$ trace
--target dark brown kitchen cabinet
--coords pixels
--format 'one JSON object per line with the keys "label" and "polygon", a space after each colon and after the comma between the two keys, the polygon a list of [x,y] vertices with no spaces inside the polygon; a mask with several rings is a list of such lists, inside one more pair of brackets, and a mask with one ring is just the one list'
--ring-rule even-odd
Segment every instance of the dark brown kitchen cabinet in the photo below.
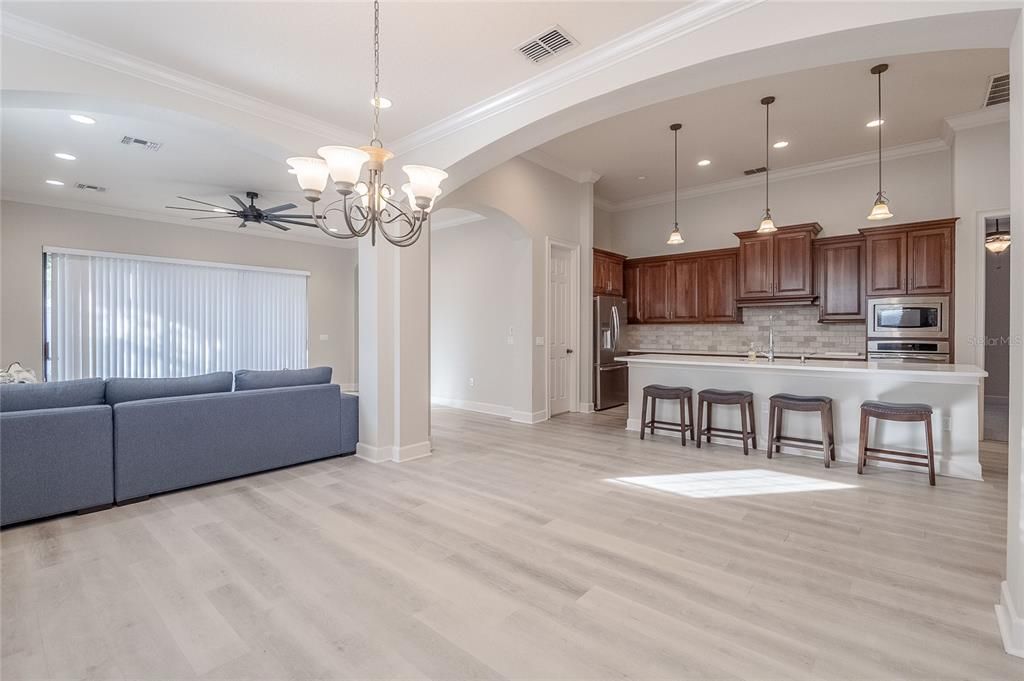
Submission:
{"label": "dark brown kitchen cabinet", "polygon": [[638,265],[626,263],[623,269],[623,295],[627,302],[627,323],[639,323],[641,318],[640,315],[640,284],[639,277],[640,269]]}
{"label": "dark brown kitchen cabinet", "polygon": [[739,291],[737,296],[739,305],[763,305],[785,303],[810,302],[815,298],[813,249],[814,239],[822,229],[816,222],[782,227],[773,233],[763,234],[754,231],[742,232],[735,234],[740,240],[738,266]]}
{"label": "dark brown kitchen cabinet", "polygon": [[593,252],[593,295],[609,295],[622,296],[624,292],[623,287],[623,265],[625,256],[595,248]]}
{"label": "dark brown kitchen cabinet", "polygon": [[701,276],[702,310],[701,321],[709,323],[734,323],[740,321],[740,311],[736,304],[737,280],[737,253],[734,251],[718,255],[708,255],[701,258]]}
{"label": "dark brown kitchen cabinet", "polygon": [[819,322],[864,322],[866,318],[865,238],[859,235],[819,238],[815,243],[815,252],[817,276],[817,291],[819,298]]}
{"label": "dark brown kitchen cabinet", "polygon": [[954,226],[958,218],[947,219],[860,229],[866,240],[866,258],[867,296],[879,296],[934,294],[950,294],[953,290]]}
{"label": "dark brown kitchen cabinet", "polygon": [[673,321],[674,285],[674,264],[670,261],[641,263],[639,272],[641,299],[641,322],[646,323],[661,323]]}
{"label": "dark brown kitchen cabinet", "polygon": [[673,280],[672,289],[674,293],[671,320],[680,323],[692,323],[701,321],[700,296],[700,260],[689,258],[673,262]]}

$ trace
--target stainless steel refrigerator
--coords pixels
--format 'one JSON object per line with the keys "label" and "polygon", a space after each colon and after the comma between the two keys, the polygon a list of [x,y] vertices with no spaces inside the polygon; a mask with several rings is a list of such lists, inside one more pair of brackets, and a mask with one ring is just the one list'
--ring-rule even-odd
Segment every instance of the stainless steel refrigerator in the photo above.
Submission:
{"label": "stainless steel refrigerator", "polygon": [[595,296],[594,301],[594,360],[593,377],[595,410],[605,409],[626,403],[628,394],[628,365],[623,362],[616,361],[615,357],[623,355],[625,350],[621,345],[626,319],[626,299],[612,296]]}

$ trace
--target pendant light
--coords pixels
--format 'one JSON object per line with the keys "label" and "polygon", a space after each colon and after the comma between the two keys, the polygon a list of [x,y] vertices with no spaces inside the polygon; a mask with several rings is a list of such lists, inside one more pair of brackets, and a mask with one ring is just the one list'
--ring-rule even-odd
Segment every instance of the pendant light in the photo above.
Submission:
{"label": "pendant light", "polygon": [[761,103],[765,108],[766,133],[765,140],[765,209],[759,226],[757,230],[758,233],[770,233],[778,231],[772,219],[769,207],[768,192],[769,159],[770,137],[770,124],[769,115],[770,105],[775,102],[775,96],[768,96],[761,99]]}
{"label": "pendant light", "polygon": [[678,133],[683,124],[675,123],[669,126],[674,135],[674,226],[666,243],[669,245],[681,245],[685,242],[679,230],[678,219]]}
{"label": "pendant light", "polygon": [[1009,230],[1000,230],[1000,218],[995,218],[995,230],[991,232],[986,233],[985,244],[985,248],[990,252],[996,254],[1002,253],[1010,247],[1011,242],[1011,238]]}
{"label": "pendant light", "polygon": [[882,185],[882,129],[884,121],[882,117],[881,90],[881,75],[888,70],[889,66],[883,63],[872,67],[870,72],[877,76],[877,95],[878,113],[876,121],[878,140],[878,190],[873,207],[866,219],[871,220],[882,220],[892,218],[893,215],[889,208],[889,203],[883,192]]}

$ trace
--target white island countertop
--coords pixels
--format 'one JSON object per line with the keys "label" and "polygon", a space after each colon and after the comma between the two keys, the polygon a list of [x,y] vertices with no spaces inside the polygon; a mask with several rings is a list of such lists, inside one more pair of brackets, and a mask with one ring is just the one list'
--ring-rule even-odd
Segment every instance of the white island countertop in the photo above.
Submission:
{"label": "white island countertop", "polygon": [[658,354],[619,356],[615,360],[638,365],[691,366],[732,368],[748,371],[812,372],[817,373],[853,373],[861,377],[870,374],[883,374],[888,377],[902,377],[919,382],[940,382],[977,383],[989,374],[978,366],[969,364],[903,363],[894,361],[834,360],[821,360],[809,359],[803,362],[797,359],[776,359],[773,363],[762,357],[752,361],[744,357],[732,357],[697,355]]}

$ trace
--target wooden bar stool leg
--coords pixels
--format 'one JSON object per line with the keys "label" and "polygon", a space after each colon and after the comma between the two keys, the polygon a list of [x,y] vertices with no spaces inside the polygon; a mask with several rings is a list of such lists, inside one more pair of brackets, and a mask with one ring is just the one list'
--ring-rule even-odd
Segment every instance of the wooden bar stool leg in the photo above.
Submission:
{"label": "wooden bar stool leg", "polygon": [[935,474],[934,453],[932,423],[932,416],[929,414],[925,423],[926,427],[926,436],[927,446],[929,482],[931,486],[935,486]]}
{"label": "wooden bar stool leg", "polygon": [[707,404],[707,410],[706,441],[707,443],[711,443],[712,414],[712,410],[713,404],[709,402]]}
{"label": "wooden bar stool leg", "polygon": [[779,408],[774,402],[770,402],[769,417],[768,445],[767,450],[767,459],[773,459],[774,444],[778,434],[775,428],[775,412]]}
{"label": "wooden bar stool leg", "polygon": [[836,458],[834,428],[834,414],[830,405],[828,408],[828,435],[830,458],[833,462]]}
{"label": "wooden bar stool leg", "polygon": [[696,439],[698,440],[698,447],[699,445],[699,438],[695,438],[694,423],[694,417],[692,395],[688,395],[686,398],[687,409],[689,422],[689,434],[691,440]]}
{"label": "wooden bar stool leg", "polygon": [[697,448],[701,448],[701,443],[703,431],[704,412],[705,402],[703,398],[698,398],[698,418],[696,426],[696,435],[695,439]]}
{"label": "wooden bar stool leg", "polygon": [[681,446],[686,447],[686,437],[685,414],[684,407],[685,397],[679,397],[679,416],[680,420],[681,442]]}
{"label": "wooden bar stool leg", "polygon": [[642,400],[641,422],[640,427],[640,439],[644,441],[647,424],[647,418],[648,396],[644,393]]}
{"label": "wooden bar stool leg", "polygon": [[858,474],[863,474],[864,467],[866,462],[866,444],[869,428],[869,415],[862,410],[861,414],[859,440]]}
{"label": "wooden bar stool leg", "polygon": [[751,440],[752,447],[755,451],[758,449],[756,424],[754,404],[752,398],[747,404],[747,409],[749,413]]}
{"label": "wooden bar stool leg", "polygon": [[780,438],[783,431],[782,429],[783,425],[783,414],[784,410],[780,407],[776,409],[775,420],[775,426],[776,440],[770,443],[776,453],[781,453],[781,445]]}
{"label": "wooden bar stool leg", "polygon": [[826,468],[830,468],[830,446],[829,442],[830,438],[829,433],[829,427],[830,421],[828,408],[823,408],[820,413],[822,442],[824,463]]}
{"label": "wooden bar stool leg", "polygon": [[655,433],[655,428],[657,397],[651,397],[651,401],[650,428],[650,433],[653,437]]}
{"label": "wooden bar stool leg", "polygon": [[749,454],[748,447],[749,444],[748,439],[748,412],[745,405],[741,404],[741,413],[740,411],[741,419],[741,433],[743,448],[743,452],[746,457]]}

